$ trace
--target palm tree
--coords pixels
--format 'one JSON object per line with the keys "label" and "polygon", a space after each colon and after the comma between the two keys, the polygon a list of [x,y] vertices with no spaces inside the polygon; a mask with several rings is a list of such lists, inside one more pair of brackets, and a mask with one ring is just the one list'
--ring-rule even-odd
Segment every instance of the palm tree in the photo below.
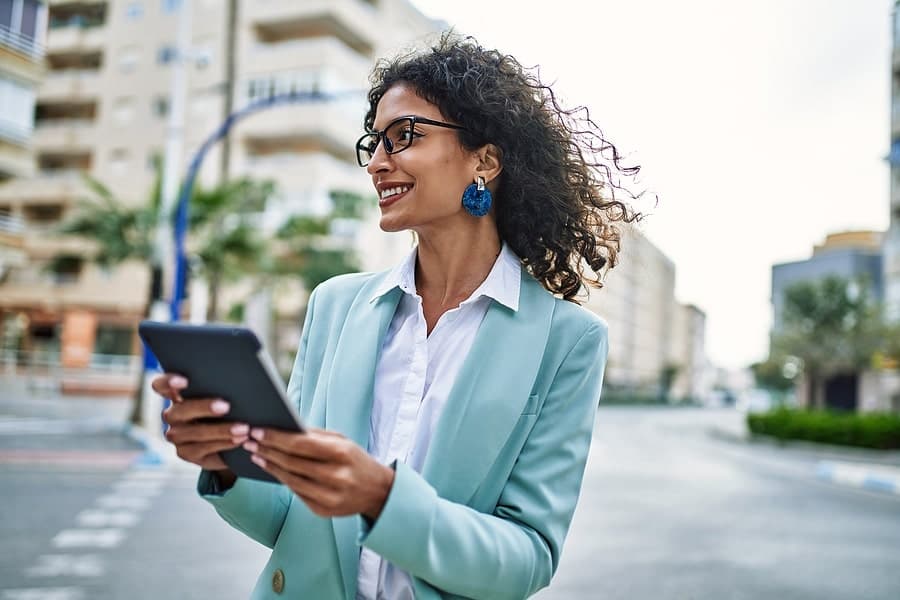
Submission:
{"label": "palm tree", "polygon": [[[201,275],[206,277],[210,293],[209,317],[215,318],[221,281],[235,277],[238,272],[257,262],[264,251],[264,244],[246,217],[248,212],[260,210],[273,188],[271,183],[242,179],[234,182],[228,182],[207,190],[198,188],[192,194],[189,227],[189,253],[194,255]],[[159,277],[151,271],[156,229],[160,207],[161,176],[159,171],[147,205],[132,208],[117,199],[105,185],[86,175],[86,183],[95,197],[81,201],[72,217],[60,226],[60,233],[88,238],[96,243],[96,251],[90,259],[104,268],[112,268],[127,260],[139,260],[150,272],[152,284],[147,291],[147,299],[142,316],[148,318],[154,298],[158,295]],[[130,420],[138,424],[142,418],[142,379],[136,387]]]}

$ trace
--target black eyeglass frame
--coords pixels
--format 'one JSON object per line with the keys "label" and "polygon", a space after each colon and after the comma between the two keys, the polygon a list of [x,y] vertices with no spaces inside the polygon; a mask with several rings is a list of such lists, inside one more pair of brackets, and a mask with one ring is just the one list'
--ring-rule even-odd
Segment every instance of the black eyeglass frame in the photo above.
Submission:
{"label": "black eyeglass frame", "polygon": [[462,126],[430,119],[423,117],[411,115],[396,118],[392,121],[381,131],[375,131],[367,133],[360,137],[355,146],[356,151],[357,161],[360,167],[366,167],[370,161],[363,162],[360,151],[373,154],[378,145],[378,143],[370,150],[370,146],[362,146],[364,140],[373,136],[377,136],[378,142],[381,143],[385,149],[386,153],[390,155],[398,153],[408,148],[413,145],[414,136],[410,137],[409,143],[395,150],[392,148],[393,144],[385,135],[384,133],[401,121],[409,121],[411,130],[415,128],[416,124],[422,124],[431,125],[458,130],[467,130]]}

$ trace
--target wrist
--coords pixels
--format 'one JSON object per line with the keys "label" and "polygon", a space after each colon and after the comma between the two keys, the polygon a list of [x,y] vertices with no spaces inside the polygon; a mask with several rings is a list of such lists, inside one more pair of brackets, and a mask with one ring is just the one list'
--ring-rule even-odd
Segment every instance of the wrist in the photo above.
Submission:
{"label": "wrist", "polygon": [[381,465],[382,479],[370,507],[361,514],[372,524],[378,519],[386,503],[394,482],[395,470],[391,467]]}

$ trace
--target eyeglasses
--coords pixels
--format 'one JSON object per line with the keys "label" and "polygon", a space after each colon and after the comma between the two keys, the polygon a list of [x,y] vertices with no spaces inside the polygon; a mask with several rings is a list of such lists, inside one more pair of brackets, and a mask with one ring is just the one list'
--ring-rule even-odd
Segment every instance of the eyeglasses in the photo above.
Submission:
{"label": "eyeglasses", "polygon": [[420,124],[431,125],[459,130],[466,130],[461,126],[416,116],[405,116],[394,120],[383,130],[364,134],[356,144],[357,161],[361,167],[367,166],[375,152],[380,140],[387,154],[395,154],[411,146],[415,138],[422,135],[415,133],[415,125]]}

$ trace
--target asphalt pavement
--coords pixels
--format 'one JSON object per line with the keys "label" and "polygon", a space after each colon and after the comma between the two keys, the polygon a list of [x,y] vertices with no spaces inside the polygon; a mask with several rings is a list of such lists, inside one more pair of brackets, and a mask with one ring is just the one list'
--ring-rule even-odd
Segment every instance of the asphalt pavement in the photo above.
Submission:
{"label": "asphalt pavement", "polygon": [[[900,497],[892,489],[861,486],[860,469],[893,476],[900,463],[899,453],[876,453],[799,444],[784,446],[747,439],[743,415],[728,410],[600,408],[583,492],[556,578],[539,600],[687,598],[870,599],[896,600],[900,593]],[[155,436],[125,426],[129,399],[59,398],[46,390],[8,386],[0,379],[0,497],[0,516],[0,600],[54,600],[184,598],[246,598],[269,552],[228,527],[194,491],[196,469],[173,458],[168,446],[154,442]],[[828,465],[844,468],[842,476],[823,476]]]}

